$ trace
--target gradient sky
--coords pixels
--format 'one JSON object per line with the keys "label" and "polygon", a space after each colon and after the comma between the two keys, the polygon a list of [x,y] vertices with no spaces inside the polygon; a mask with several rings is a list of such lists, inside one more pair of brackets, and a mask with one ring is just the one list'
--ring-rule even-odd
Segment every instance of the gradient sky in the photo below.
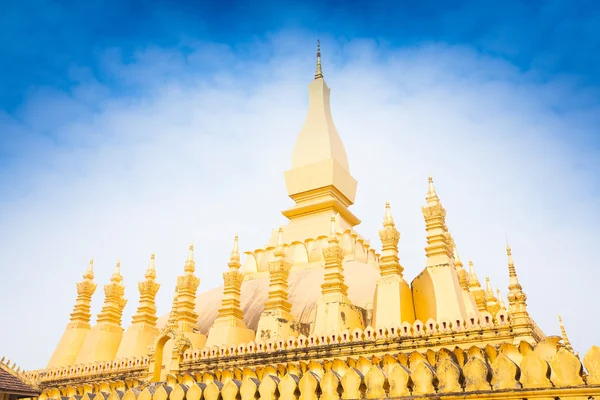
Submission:
{"label": "gradient sky", "polygon": [[557,314],[562,312],[573,346],[582,353],[598,342],[597,285],[600,274],[594,258],[600,239],[600,4],[596,1],[404,1],[286,1],[284,6],[275,1],[3,1],[0,17],[0,289],[3,297],[0,318],[9,329],[0,329],[0,351],[26,369],[44,368],[66,325],[76,296],[75,287],[91,258],[95,257],[98,288],[92,303],[95,315],[103,302],[102,288],[120,257],[128,301],[123,320],[128,327],[139,298],[136,287],[154,251],[161,289],[157,298],[159,315],[168,312],[176,276],[181,273],[188,243],[194,240],[201,290],[219,286],[234,234],[239,231],[241,248],[251,250],[263,246],[284,218],[279,212],[289,206],[282,173],[290,167],[292,149],[306,112],[308,84],[313,76],[315,41],[321,38],[325,79],[332,90],[332,112],[360,188],[353,211],[364,221],[356,229],[379,249],[377,230],[381,224],[385,201],[389,199],[401,235],[400,256],[409,281],[423,269],[425,237],[421,211],[429,174],[433,175],[463,262],[472,259],[482,282],[487,274],[505,295],[508,282],[504,246],[508,235],[532,316],[547,334],[559,334]]}

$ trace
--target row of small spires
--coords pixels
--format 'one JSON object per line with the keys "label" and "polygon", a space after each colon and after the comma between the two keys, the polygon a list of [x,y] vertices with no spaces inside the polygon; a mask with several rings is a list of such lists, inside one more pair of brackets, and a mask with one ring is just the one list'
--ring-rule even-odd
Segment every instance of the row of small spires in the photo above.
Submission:
{"label": "row of small spires", "polygon": [[[154,279],[156,276],[155,261],[155,253],[152,253],[150,263],[146,271],[145,277],[147,278]],[[118,279],[119,283],[122,279],[120,271],[120,258],[116,264],[115,270],[111,278],[111,282]],[[94,259],[92,258],[89,263],[87,270],[83,277],[87,279],[93,279],[94,277],[93,269]],[[189,247],[189,253],[186,262],[193,260],[193,253],[194,247],[192,243]],[[237,241],[237,235],[236,237],[236,243]],[[118,278],[121,277],[121,279]]]}
{"label": "row of small spires", "polygon": [[[499,298],[495,298],[489,277],[486,277],[486,290],[478,289],[484,296],[486,303],[490,301],[496,304],[497,308],[506,309],[499,288],[496,292]],[[395,224],[390,209],[390,203],[386,201],[386,209],[383,224],[384,228],[390,228],[394,229]],[[428,185],[427,201],[439,203],[439,199],[433,185],[433,179],[429,176]],[[283,231],[280,226],[278,233],[277,244],[274,252],[276,257],[285,257],[283,250]],[[239,262],[240,256],[239,251],[238,236],[236,235],[234,239],[234,243],[230,258],[230,265],[233,261],[239,267]],[[514,281],[518,284],[510,247],[508,243],[506,248],[509,259],[509,274],[511,278],[511,284]],[[469,261],[469,287],[481,287],[475,273],[472,261]],[[156,279],[155,260],[155,255],[152,254],[150,264],[145,275],[146,279],[152,280]],[[193,243],[189,248],[189,252],[185,267],[186,273],[193,273]],[[120,273],[120,261],[118,261],[114,274],[111,277],[111,283],[122,285],[122,277]],[[330,240],[338,241],[336,226],[336,215],[331,216]],[[452,239],[450,239],[454,253],[454,257],[457,268],[462,268],[462,264],[459,257]],[[93,258],[84,277],[86,279],[93,279]],[[174,302],[174,312],[177,299],[177,289],[176,287]],[[570,347],[566,334],[563,334],[566,344]],[[561,320],[561,329],[564,333],[564,327]]]}
{"label": "row of small spires", "polygon": [[0,364],[4,365],[9,371],[7,372],[12,372],[18,375],[22,374],[21,373],[21,369],[17,364],[13,362],[11,367],[11,360],[7,360],[5,355],[0,360]]}
{"label": "row of small spires", "polygon": [[[509,275],[512,283],[513,279],[518,285],[511,248],[507,239],[506,248],[509,264]],[[568,351],[573,352],[573,348],[567,335],[563,322],[562,315],[558,316],[561,333],[565,347]],[[435,190],[433,179],[430,175],[428,178],[428,191],[426,199],[428,202],[433,200],[439,202],[439,198]],[[469,286],[473,284],[479,285],[478,279],[475,272],[472,260],[469,260]],[[384,219],[384,226],[393,226],[394,224],[390,211],[390,207],[389,202],[386,202],[386,215]],[[493,290],[491,285],[490,278],[486,275],[486,283],[485,298],[493,297]],[[499,289],[496,289],[497,298],[500,308],[506,309]],[[453,256],[458,265],[462,266],[456,247],[453,244]]]}
{"label": "row of small spires", "polygon": [[[563,321],[562,316],[558,315],[561,333],[565,346],[570,351],[574,351],[566,333]],[[153,279],[156,277],[155,262],[155,254],[151,254],[151,261],[145,275],[146,279]],[[234,241],[234,246],[231,255],[231,259],[239,259],[239,250],[238,237],[236,234]],[[393,221],[390,211],[390,203],[386,201],[386,215],[384,221],[384,226]],[[276,252],[280,252],[283,246],[282,237],[282,227],[279,228]],[[84,276],[87,279],[93,279],[93,259],[92,259]],[[507,309],[500,293],[500,289],[496,289],[497,299],[501,309]],[[493,291],[489,277],[486,277],[486,295],[493,294]],[[477,280],[472,261],[470,259],[469,264],[470,270],[469,275]],[[113,276],[120,276],[120,259],[117,263]],[[189,248],[189,252],[187,260],[188,262],[193,259],[193,243]],[[335,215],[331,217],[332,228],[332,235],[335,234]],[[4,362],[4,356],[0,362],[14,370],[16,363],[11,368],[9,359],[7,363]],[[507,243],[507,251],[510,256],[511,248]],[[455,257],[460,261],[456,252]],[[111,281],[115,280],[111,276]],[[17,367],[17,372],[20,372]]]}

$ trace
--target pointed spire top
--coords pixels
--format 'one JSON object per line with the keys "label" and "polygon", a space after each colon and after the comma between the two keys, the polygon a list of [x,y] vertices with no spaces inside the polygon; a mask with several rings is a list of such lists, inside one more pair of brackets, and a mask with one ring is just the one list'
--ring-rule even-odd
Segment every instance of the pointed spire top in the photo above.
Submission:
{"label": "pointed spire top", "polygon": [[184,266],[184,271],[187,273],[192,274],[195,270],[195,264],[193,254],[194,250],[194,247],[193,242],[191,245],[190,243],[188,255]]}
{"label": "pointed spire top", "polygon": [[152,279],[156,278],[155,261],[155,255],[156,254],[152,253],[150,263],[147,269],[145,276],[148,279]]}
{"label": "pointed spire top", "polygon": [[89,263],[88,267],[84,275],[83,276],[84,279],[88,279],[91,280],[94,278],[93,267],[94,259],[92,258]]}
{"label": "pointed spire top", "polygon": [[558,316],[561,332],[561,333],[565,347],[567,350],[573,353],[574,351],[566,332],[561,315]]}
{"label": "pointed spire top", "polygon": [[236,234],[234,238],[234,242],[230,257],[230,261],[235,261],[239,262],[240,258],[239,247],[239,238],[237,234]]}
{"label": "pointed spire top", "polygon": [[315,74],[315,79],[322,79],[323,77],[321,63],[321,57],[320,44],[320,40],[318,40],[317,53],[316,69]]}
{"label": "pointed spire top", "polygon": [[278,230],[277,236],[277,240],[275,249],[274,254],[275,258],[281,260],[281,259],[285,259],[286,255],[284,248],[283,235],[283,228],[280,226]]}
{"label": "pointed spire top", "polygon": [[430,175],[428,178],[428,191],[426,199],[428,201],[435,200],[439,200],[437,193],[436,193],[434,185],[432,176]]}
{"label": "pointed spire top", "polygon": [[189,247],[189,249],[187,261],[193,261],[193,256],[194,246],[192,242]]}
{"label": "pointed spire top", "polygon": [[502,297],[500,289],[498,289],[496,290],[497,298],[498,302],[500,306],[500,310],[501,309],[505,310],[506,308],[504,301]]}
{"label": "pointed spire top", "polygon": [[514,262],[510,245],[507,242],[506,249],[508,259],[509,277],[511,281],[511,283],[516,284],[518,284],[518,280],[515,267]]}
{"label": "pointed spire top", "polygon": [[178,322],[177,306],[178,304],[178,287],[176,286],[175,288],[173,300],[172,305],[172,307],[170,311],[168,321],[166,325],[172,329],[176,327]]}
{"label": "pointed spire top", "polygon": [[486,291],[488,295],[488,296],[493,297],[494,295],[494,293],[489,276],[486,276]]}
{"label": "pointed spire top", "polygon": [[474,266],[472,260],[469,260],[469,275],[468,284],[470,288],[482,287],[475,272]]}
{"label": "pointed spire top", "polygon": [[463,264],[461,260],[456,246],[454,244],[453,249],[453,256],[455,263],[454,263],[457,268],[463,268]]}
{"label": "pointed spire top", "polygon": [[382,225],[386,228],[393,228],[395,225],[391,212],[390,206],[390,202],[388,200],[386,203],[385,209],[386,207],[384,220]]}
{"label": "pointed spire top", "polygon": [[115,270],[112,276],[111,277],[111,282],[119,283],[122,282],[123,278],[121,274],[120,267],[121,267],[120,263],[120,259],[119,259],[116,264]]}
{"label": "pointed spire top", "polygon": [[461,288],[466,291],[470,290],[469,289],[469,275],[467,271],[463,267],[463,265],[459,257],[455,246],[453,247],[454,257],[454,263]]}
{"label": "pointed spire top", "polygon": [[472,276],[476,277],[476,274],[474,269],[474,265],[472,260],[469,260],[468,265],[469,263],[469,274]]}

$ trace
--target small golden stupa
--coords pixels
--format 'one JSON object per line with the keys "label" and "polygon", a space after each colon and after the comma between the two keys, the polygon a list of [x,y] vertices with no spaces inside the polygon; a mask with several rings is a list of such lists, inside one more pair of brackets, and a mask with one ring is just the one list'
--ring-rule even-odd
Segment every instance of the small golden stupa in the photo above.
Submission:
{"label": "small golden stupa", "polygon": [[286,191],[295,204],[282,213],[290,222],[274,231],[263,248],[247,251],[242,263],[237,235],[224,273],[224,287],[199,293],[200,279],[195,275],[194,246],[190,246],[182,275],[178,277],[171,312],[158,319],[154,299],[159,289],[153,254],[144,279],[138,285],[140,296],[138,308],[127,330],[121,320],[126,301],[119,263],[104,290],[105,302],[94,326],[90,324],[90,302],[96,289],[92,261],[77,288],[77,299],[70,321],[46,369],[21,373],[23,380],[40,390],[40,400],[91,400],[100,395],[105,400],[168,400],[298,399],[302,400],[410,398],[577,399],[600,398],[600,348],[593,346],[581,361],[569,342],[561,320],[561,336],[545,336],[528,313],[525,292],[519,280],[511,249],[507,244],[508,295],[505,301],[487,278],[482,286],[472,262],[465,269],[446,221],[446,211],[430,176],[422,209],[427,240],[425,266],[421,273],[409,282],[400,261],[398,247],[400,236],[388,202],[382,210],[383,220],[379,235],[382,245],[380,254],[354,229],[361,221],[351,210],[358,184],[351,174],[346,152],[330,113],[330,90],[323,77],[319,46],[315,78],[310,84],[308,113],[293,150],[291,169],[285,172]]}

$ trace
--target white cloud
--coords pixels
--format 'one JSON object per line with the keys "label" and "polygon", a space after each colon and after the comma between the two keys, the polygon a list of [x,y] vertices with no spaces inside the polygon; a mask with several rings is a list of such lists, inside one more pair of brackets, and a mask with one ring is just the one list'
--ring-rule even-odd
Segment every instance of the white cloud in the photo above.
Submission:
{"label": "white cloud", "polygon": [[[151,253],[155,252],[161,290],[157,298],[160,315],[168,312],[176,276],[181,273],[188,243],[194,240],[201,290],[220,285],[234,234],[238,232],[243,250],[264,246],[272,228],[285,221],[280,212],[292,202],[286,196],[282,172],[290,167],[293,146],[306,112],[307,86],[313,74],[313,44],[293,34],[280,34],[246,49],[235,49],[209,43],[194,44],[186,55],[174,49],[141,49],[129,63],[123,63],[117,50],[103,58],[105,71],[131,87],[135,95],[120,93],[93,80],[86,71],[73,70],[82,83],[70,94],[46,90],[33,95],[16,118],[3,115],[0,126],[7,133],[1,146],[13,152],[15,161],[1,178],[0,239],[1,290],[5,302],[0,317],[10,328],[0,332],[8,356],[27,368],[44,368],[64,329],[75,299],[75,285],[91,257],[95,257],[98,289],[92,303],[95,315],[103,303],[102,288],[120,257],[128,301],[123,324],[128,325],[139,301],[135,282],[141,280]],[[377,48],[371,40],[323,41],[325,78],[332,89],[333,118],[346,146],[352,173],[360,184],[354,211],[364,221],[357,229],[376,246],[385,201],[389,199],[401,235],[401,259],[410,280],[423,268],[425,237],[421,212],[428,174],[433,174],[439,194],[448,212],[448,221],[464,261],[472,258],[482,281],[487,274],[506,295],[507,273],[504,245],[506,233],[512,243],[518,273],[529,297],[530,312],[547,333],[559,334],[556,313],[562,312],[574,346],[585,352],[594,342],[600,323],[586,312],[600,274],[588,259],[600,240],[597,149],[589,145],[600,115],[589,94],[577,91],[568,81],[540,82],[534,72],[522,72],[502,60],[488,58],[469,49],[436,44],[404,49]],[[216,66],[220,56],[224,61],[216,74],[204,66]]]}

